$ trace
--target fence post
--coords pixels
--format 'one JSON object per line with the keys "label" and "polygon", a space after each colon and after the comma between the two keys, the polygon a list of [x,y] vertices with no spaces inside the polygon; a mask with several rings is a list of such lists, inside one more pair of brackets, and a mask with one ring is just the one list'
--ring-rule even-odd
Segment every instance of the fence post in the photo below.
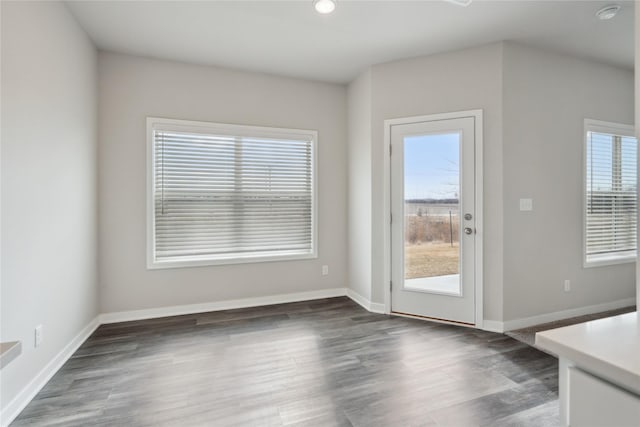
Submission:
{"label": "fence post", "polygon": [[453,237],[452,220],[452,212],[450,209],[449,213],[450,221],[450,246],[453,247]]}

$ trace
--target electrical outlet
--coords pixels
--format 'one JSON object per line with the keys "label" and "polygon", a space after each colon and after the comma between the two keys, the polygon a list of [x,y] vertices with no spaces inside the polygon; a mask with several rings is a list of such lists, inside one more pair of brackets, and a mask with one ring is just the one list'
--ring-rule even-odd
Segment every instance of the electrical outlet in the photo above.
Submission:
{"label": "electrical outlet", "polygon": [[523,198],[519,200],[520,204],[520,211],[532,211],[533,209],[533,200],[529,198]]}
{"label": "electrical outlet", "polygon": [[37,325],[34,331],[34,345],[35,347],[39,347],[42,343],[43,339],[43,334],[42,325]]}
{"label": "electrical outlet", "polygon": [[569,279],[566,279],[564,282],[564,291],[566,292],[570,292],[571,290],[571,283]]}
{"label": "electrical outlet", "polygon": [[327,265],[323,265],[322,268],[322,275],[325,276],[329,274],[329,266]]}

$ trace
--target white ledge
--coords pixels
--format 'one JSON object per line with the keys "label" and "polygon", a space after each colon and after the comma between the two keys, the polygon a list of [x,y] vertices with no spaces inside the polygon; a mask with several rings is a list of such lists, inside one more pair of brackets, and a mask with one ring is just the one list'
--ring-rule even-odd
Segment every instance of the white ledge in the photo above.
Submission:
{"label": "white ledge", "polygon": [[3,368],[14,359],[21,354],[21,341],[15,341],[13,342],[4,342],[0,343],[0,369]]}
{"label": "white ledge", "polygon": [[640,318],[637,311],[625,314],[591,321],[579,324],[536,333],[536,345],[572,362],[576,365],[600,377],[640,395]]}

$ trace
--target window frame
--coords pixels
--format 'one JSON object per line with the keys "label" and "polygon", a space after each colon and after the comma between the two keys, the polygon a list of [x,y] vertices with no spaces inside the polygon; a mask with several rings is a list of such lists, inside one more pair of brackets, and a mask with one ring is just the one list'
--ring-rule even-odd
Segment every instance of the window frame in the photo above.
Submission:
{"label": "window frame", "polygon": [[[147,144],[146,151],[147,171],[146,190],[147,204],[146,208],[147,232],[146,246],[147,258],[147,269],[162,269],[225,265],[283,261],[305,260],[318,258],[317,193],[317,157],[318,131],[231,124],[153,117],[147,117]],[[214,256],[209,258],[197,257],[197,259],[168,260],[160,261],[156,260],[155,251],[155,153],[154,130],[165,130],[189,132],[207,132],[245,137],[259,137],[279,139],[311,139],[311,191],[312,195],[311,220],[311,252],[302,254],[288,254],[284,250],[282,254],[262,255],[233,255]]]}
{"label": "window frame", "polygon": [[[636,242],[636,253],[633,255],[626,255],[604,254],[595,259],[589,260],[587,254],[587,168],[587,152],[588,136],[589,132],[617,135],[625,137],[631,137],[637,139],[633,125],[605,121],[585,118],[583,130],[583,155],[582,166],[583,170],[582,183],[583,187],[582,198],[582,203],[583,222],[582,226],[583,248],[583,268],[589,268],[616,265],[622,264],[635,263],[637,259],[637,248],[638,244]],[[636,156],[636,197],[638,201],[637,193],[638,171],[638,159]],[[636,229],[638,226],[638,218],[636,215]]]}

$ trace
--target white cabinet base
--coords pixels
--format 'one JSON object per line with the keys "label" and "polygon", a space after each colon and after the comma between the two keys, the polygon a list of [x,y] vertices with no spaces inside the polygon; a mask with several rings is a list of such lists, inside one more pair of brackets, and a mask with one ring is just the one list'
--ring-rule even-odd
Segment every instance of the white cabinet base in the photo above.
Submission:
{"label": "white cabinet base", "polygon": [[568,367],[568,395],[566,412],[568,416],[568,425],[575,427],[636,427],[640,425],[640,396],[628,392],[608,382],[602,380],[575,367]]}
{"label": "white cabinet base", "polygon": [[629,426],[640,427],[640,312],[629,313],[536,333],[536,344],[541,348],[559,356],[559,387],[561,426],[581,427],[589,426],[616,427]]}

